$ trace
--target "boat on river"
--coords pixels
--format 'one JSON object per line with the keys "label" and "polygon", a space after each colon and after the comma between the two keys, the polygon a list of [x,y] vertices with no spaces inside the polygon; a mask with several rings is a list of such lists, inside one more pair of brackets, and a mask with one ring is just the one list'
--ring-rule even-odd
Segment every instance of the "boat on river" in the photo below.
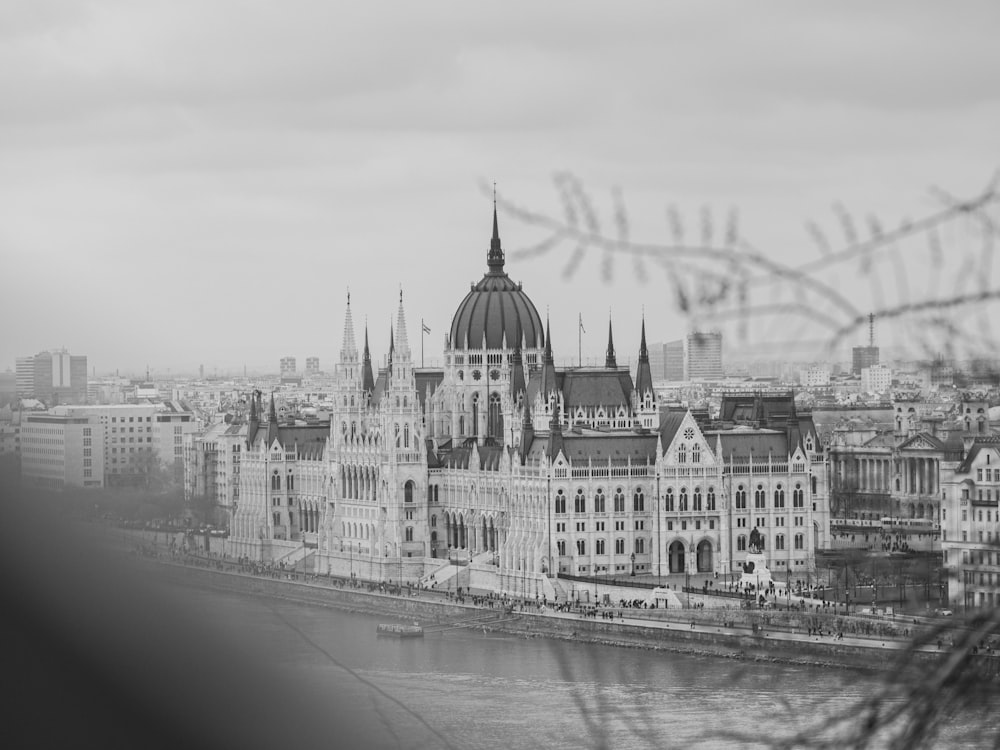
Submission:
{"label": "boat on river", "polygon": [[423,637],[424,633],[423,628],[416,624],[412,625],[394,624],[380,623],[377,627],[377,635],[402,638],[415,637]]}

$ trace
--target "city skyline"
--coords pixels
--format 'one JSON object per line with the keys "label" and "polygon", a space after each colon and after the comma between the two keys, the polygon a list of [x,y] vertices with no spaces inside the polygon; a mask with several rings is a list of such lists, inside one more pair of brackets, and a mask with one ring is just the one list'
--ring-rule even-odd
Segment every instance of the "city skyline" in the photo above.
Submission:
{"label": "city skyline", "polygon": [[[359,327],[367,319],[374,355],[383,356],[400,286],[412,325],[428,325],[427,352],[439,352],[456,300],[443,293],[479,278],[485,264],[494,180],[510,274],[550,313],[557,359],[576,357],[578,314],[584,313],[583,359],[601,360],[609,313],[624,357],[637,350],[640,318],[645,314],[650,340],[671,341],[710,325],[679,302],[675,269],[592,246],[579,258],[570,242],[546,252],[526,253],[547,235],[519,209],[557,218],[569,184],[586,189],[605,236],[617,237],[616,212],[632,243],[672,244],[678,217],[690,242],[717,244],[732,227],[765,257],[791,268],[822,256],[803,224],[815,221],[835,247],[842,232],[832,205],[843,203],[865,236],[871,215],[888,227],[941,210],[944,201],[927,190],[935,185],[962,199],[980,194],[996,166],[994,133],[1000,110],[991,77],[1000,57],[988,34],[998,11],[986,3],[960,17],[935,4],[810,8],[778,3],[774,13],[711,5],[635,9],[531,7],[529,17],[505,9],[396,7],[397,25],[385,25],[380,11],[299,5],[294,12],[226,6],[30,3],[5,10],[7,75],[0,82],[12,114],[0,119],[0,195],[7,209],[0,249],[19,280],[0,303],[8,327],[0,347],[0,370],[55,344],[86,355],[96,371],[235,370],[263,367],[290,353],[332,363],[340,345],[340,317],[349,288]],[[722,320],[725,340],[768,357],[783,340],[829,340],[832,330],[797,326],[775,333],[773,320]],[[874,305],[872,290],[853,283],[866,272],[851,263],[820,277],[866,315]],[[941,238],[954,265],[941,283],[976,274],[957,261],[972,242],[959,231]],[[914,331],[887,323],[879,328],[879,346],[908,345]],[[923,294],[929,272],[915,259],[907,295]],[[890,298],[892,265],[876,266]],[[863,329],[839,348],[865,343]]]}

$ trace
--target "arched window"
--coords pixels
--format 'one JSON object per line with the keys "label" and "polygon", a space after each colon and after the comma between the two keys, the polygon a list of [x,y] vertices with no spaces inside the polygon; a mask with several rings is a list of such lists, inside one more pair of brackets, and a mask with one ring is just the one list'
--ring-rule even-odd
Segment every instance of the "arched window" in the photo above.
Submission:
{"label": "arched window", "polygon": [[599,513],[604,513],[606,509],[605,508],[605,496],[603,492],[603,489],[599,488],[596,492],[594,500],[594,512]]}
{"label": "arched window", "polygon": [[702,511],[702,495],[700,487],[694,487],[692,498],[693,502],[692,509],[695,511]]}
{"label": "arched window", "polygon": [[605,539],[599,539],[595,541],[595,554],[600,555],[605,555]]}
{"label": "arched window", "polygon": [[281,478],[276,469],[272,475],[271,482],[271,490],[281,490]]}
{"label": "arched window", "polygon": [[566,544],[565,540],[557,540],[557,551],[559,556],[566,556]]}
{"label": "arched window", "polygon": [[679,493],[679,499],[678,510],[683,512],[688,510],[688,495],[686,487],[681,487]]}
{"label": "arched window", "polygon": [[687,451],[686,446],[682,444],[677,449],[677,463],[686,463],[687,457]]}
{"label": "arched window", "polygon": [[737,537],[737,551],[746,551],[747,545],[747,538],[744,534]]}
{"label": "arched window", "polygon": [[489,398],[487,435],[500,441],[504,438],[503,429],[503,417],[501,409],[501,398],[499,393],[493,391]]}
{"label": "arched window", "polygon": [[745,510],[747,507],[747,501],[746,492],[743,485],[738,485],[738,487],[735,495],[736,509],[741,509]]}
{"label": "arched window", "polygon": [[674,512],[674,496],[672,488],[667,488],[664,500],[665,504],[665,510],[668,512]]}
{"label": "arched window", "polygon": [[614,497],[614,511],[617,513],[621,513],[625,512],[625,498],[623,489],[620,487],[616,489]]}
{"label": "arched window", "polygon": [[404,486],[404,503],[413,503],[413,497],[414,483],[412,480],[408,480]]}
{"label": "arched window", "polygon": [[774,492],[774,507],[776,508],[783,509],[785,506],[785,493],[783,488],[781,484],[778,484]]}
{"label": "arched window", "polygon": [[754,493],[755,505],[755,509],[763,509],[765,506],[765,500],[766,494],[763,488],[763,484],[758,484],[756,488]]}
{"label": "arched window", "polygon": [[696,444],[691,447],[691,463],[700,463],[701,455],[701,449],[700,445]]}
{"label": "arched window", "polygon": [[804,492],[801,487],[801,484],[797,483],[793,492],[793,508],[804,508]]}
{"label": "arched window", "polygon": [[635,538],[635,551],[638,555],[644,553],[644,538]]}
{"label": "arched window", "polygon": [[641,488],[634,491],[633,502],[633,511],[638,512],[644,512],[644,495]]}
{"label": "arched window", "polygon": [[783,534],[777,534],[775,542],[775,549],[780,551],[785,549],[785,539]]}
{"label": "arched window", "polygon": [[578,489],[574,500],[574,511],[577,513],[586,513],[586,504],[583,488]]}
{"label": "arched window", "polygon": [[409,427],[408,423],[404,425],[403,431],[404,437],[404,448],[410,448],[410,436]]}
{"label": "arched window", "polygon": [[566,507],[566,498],[562,489],[558,489],[555,501],[555,514],[564,514],[567,512]]}
{"label": "arched window", "polygon": [[432,515],[430,524],[432,528],[437,526],[436,525],[436,515]]}
{"label": "arched window", "polygon": [[576,540],[577,553],[582,556],[585,555],[585,546],[586,548],[585,540],[581,539]]}
{"label": "arched window", "polygon": [[707,510],[712,511],[716,510],[716,497],[714,487],[709,487],[708,489],[706,498]]}
{"label": "arched window", "polygon": [[413,527],[406,527],[405,532],[405,542],[413,542]]}

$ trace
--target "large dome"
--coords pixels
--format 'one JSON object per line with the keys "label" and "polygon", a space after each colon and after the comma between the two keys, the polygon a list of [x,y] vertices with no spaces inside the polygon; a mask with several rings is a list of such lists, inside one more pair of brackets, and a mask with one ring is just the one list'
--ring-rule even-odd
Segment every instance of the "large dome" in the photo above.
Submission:
{"label": "large dome", "polygon": [[523,337],[522,346],[527,349],[544,347],[544,333],[540,317],[534,305],[518,284],[514,283],[503,269],[504,255],[500,245],[496,213],[494,208],[493,236],[488,257],[488,271],[481,281],[473,286],[456,311],[450,328],[450,346],[455,349],[482,349],[484,337],[487,349],[514,348],[519,323]]}

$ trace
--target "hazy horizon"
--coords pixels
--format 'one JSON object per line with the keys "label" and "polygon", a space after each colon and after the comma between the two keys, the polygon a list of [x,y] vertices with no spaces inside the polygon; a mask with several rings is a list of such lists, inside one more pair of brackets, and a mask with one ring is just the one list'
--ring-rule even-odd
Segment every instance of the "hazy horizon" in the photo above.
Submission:
{"label": "hazy horizon", "polygon": [[[993,265],[979,265],[976,221],[945,226],[931,261],[923,237],[888,249],[882,260],[831,262],[812,274],[823,289],[801,284],[750,289],[759,310],[717,320],[690,300],[706,297],[705,272],[683,267],[715,261],[696,252],[666,260],[622,252],[615,242],[720,246],[732,235],[783,269],[826,262],[817,227],[834,251],[849,244],[842,214],[850,214],[862,238],[941,211],[951,199],[979,196],[999,167],[1000,49],[993,39],[1000,13],[996,4],[844,3],[833,5],[704,3],[612,6],[589,2],[481,6],[435,3],[365,6],[307,2],[270,5],[33,0],[6,4],[0,12],[0,90],[7,105],[0,117],[0,249],[9,280],[0,308],[7,325],[0,346],[0,370],[14,367],[16,358],[59,346],[88,357],[88,371],[180,371],[276,368],[280,356],[317,356],[329,370],[340,350],[348,288],[359,343],[367,321],[374,360],[383,360],[402,287],[411,347],[419,360],[421,320],[432,330],[424,341],[426,360],[440,359],[445,333],[463,296],[486,270],[495,180],[506,269],[550,320],[557,360],[576,359],[578,314],[584,314],[583,359],[602,359],[611,314],[619,359],[635,358],[643,314],[649,341],[673,341],[693,330],[720,328],[734,350],[768,359],[790,356],[792,341],[824,358],[822,345],[859,314],[993,281]],[[573,236],[539,249],[547,230],[518,209],[565,219],[565,197],[585,189],[609,244],[579,252]],[[876,343],[927,355],[938,343],[922,339],[926,321],[879,322]],[[793,304],[800,296],[824,315],[767,313],[766,303]],[[836,352],[867,343],[866,328],[837,343]],[[733,263],[716,262],[713,269],[732,279]],[[582,201],[573,210],[584,227],[587,213]]]}

